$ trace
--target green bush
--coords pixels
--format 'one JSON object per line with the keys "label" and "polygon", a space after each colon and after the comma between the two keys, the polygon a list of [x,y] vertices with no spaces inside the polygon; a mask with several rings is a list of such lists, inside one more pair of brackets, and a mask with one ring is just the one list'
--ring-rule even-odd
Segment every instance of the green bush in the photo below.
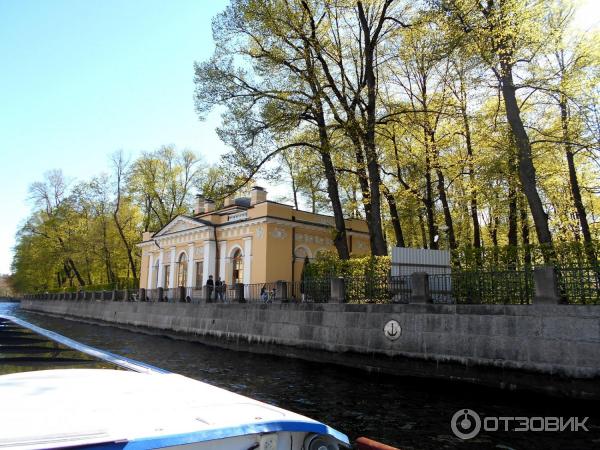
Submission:
{"label": "green bush", "polygon": [[391,266],[391,257],[387,256],[375,256],[353,257],[348,260],[342,260],[333,252],[321,252],[317,257],[308,264],[305,270],[305,274],[306,278],[319,279],[336,277],[353,278],[369,277],[374,278],[386,277],[389,275]]}

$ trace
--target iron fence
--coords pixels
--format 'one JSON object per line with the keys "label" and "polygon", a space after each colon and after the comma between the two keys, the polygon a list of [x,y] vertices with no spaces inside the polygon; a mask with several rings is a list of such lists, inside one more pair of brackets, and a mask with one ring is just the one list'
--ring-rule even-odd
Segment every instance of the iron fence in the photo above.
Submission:
{"label": "iron fence", "polygon": [[[451,299],[456,303],[489,304],[531,304],[534,292],[533,273],[529,268],[520,270],[488,271],[456,271],[446,277],[450,278],[445,281],[447,288],[439,293],[447,300],[447,291],[451,292]],[[447,283],[451,283],[449,289]]]}
{"label": "iron fence", "polygon": [[298,302],[321,303],[328,302],[331,295],[331,279],[321,278],[319,279],[307,279],[292,283],[287,283],[288,289],[288,300]]}
{"label": "iron fence", "polygon": [[389,282],[389,287],[391,296],[392,294],[391,301],[394,303],[408,303],[410,300],[412,292],[411,281],[411,277],[406,275],[402,275],[400,276],[394,276],[390,277]]}
{"label": "iron fence", "polygon": [[[140,298],[140,291],[127,289],[36,294],[40,298],[56,300],[89,301],[118,301],[181,302],[196,303],[217,302],[230,303],[234,302],[269,303],[284,301],[321,303],[331,301],[331,278],[314,278],[291,283],[287,282],[228,285],[220,289],[196,288],[152,289],[145,290],[145,298]],[[433,303],[492,304],[532,304],[534,295],[533,270],[528,268],[501,271],[455,270],[451,273],[429,275],[429,295]],[[412,276],[403,275],[391,277],[373,276],[345,277],[345,301],[349,303],[409,303],[413,294]],[[556,268],[557,288],[564,303],[577,304],[600,304],[600,267],[561,266]]]}
{"label": "iron fence", "polygon": [[600,266],[596,267],[579,267],[569,266],[567,267],[557,267],[557,274],[559,294],[564,302],[571,304],[595,304],[600,303]]}
{"label": "iron fence", "polygon": [[453,280],[451,274],[433,274],[429,276],[429,292],[433,303],[448,304],[454,303],[454,294],[452,288],[458,284]]}
{"label": "iron fence", "polygon": [[345,279],[345,301],[349,303],[388,303],[392,300],[393,296],[391,289],[389,277],[368,277],[356,277]]}

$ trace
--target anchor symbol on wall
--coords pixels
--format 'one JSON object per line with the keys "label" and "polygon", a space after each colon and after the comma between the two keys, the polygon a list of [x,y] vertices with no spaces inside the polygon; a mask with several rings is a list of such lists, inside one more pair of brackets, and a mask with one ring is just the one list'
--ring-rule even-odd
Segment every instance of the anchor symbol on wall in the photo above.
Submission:
{"label": "anchor symbol on wall", "polygon": [[395,320],[389,320],[385,325],[383,330],[386,337],[391,340],[395,340],[399,338],[401,334],[402,330],[400,324]]}

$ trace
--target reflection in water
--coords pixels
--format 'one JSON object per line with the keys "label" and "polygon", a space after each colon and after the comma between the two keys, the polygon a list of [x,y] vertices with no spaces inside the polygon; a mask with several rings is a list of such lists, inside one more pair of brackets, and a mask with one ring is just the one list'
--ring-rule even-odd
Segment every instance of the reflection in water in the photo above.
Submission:
{"label": "reflection in water", "polygon": [[[84,343],[144,362],[294,411],[324,422],[346,433],[353,439],[363,435],[406,449],[503,448],[525,449],[538,448],[600,448],[600,404],[589,402],[573,402],[546,397],[488,389],[461,383],[414,379],[372,374],[347,368],[273,356],[231,351],[183,341],[131,332],[107,326],[92,325],[20,311],[17,306],[0,304],[0,314],[8,309],[21,318]],[[590,433],[524,433],[508,432],[486,433],[464,442],[453,436],[450,427],[450,418],[460,408],[469,408],[487,416],[591,416],[587,423]]]}

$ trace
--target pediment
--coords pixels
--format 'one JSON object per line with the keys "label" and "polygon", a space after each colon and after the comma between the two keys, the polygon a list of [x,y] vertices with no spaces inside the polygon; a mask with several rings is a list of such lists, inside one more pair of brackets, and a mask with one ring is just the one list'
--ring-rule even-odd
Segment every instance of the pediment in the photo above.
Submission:
{"label": "pediment", "polygon": [[205,225],[188,217],[183,216],[179,216],[174,219],[154,236],[157,237],[178,232],[204,227]]}

